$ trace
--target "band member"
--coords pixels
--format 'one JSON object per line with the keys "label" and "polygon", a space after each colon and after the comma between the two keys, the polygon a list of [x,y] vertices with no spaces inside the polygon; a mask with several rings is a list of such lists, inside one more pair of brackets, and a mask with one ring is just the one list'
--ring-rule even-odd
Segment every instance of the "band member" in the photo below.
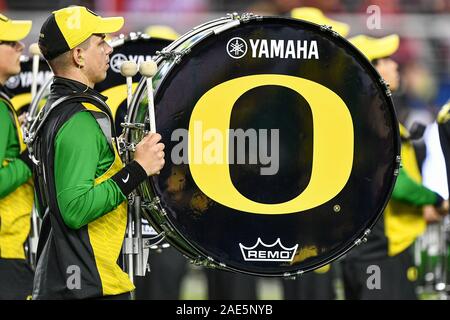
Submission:
{"label": "band member", "polygon": [[33,195],[31,163],[28,157],[17,115],[4,86],[9,77],[16,75],[20,72],[20,57],[25,45],[19,41],[27,36],[30,31],[32,23],[31,21],[19,21],[11,20],[0,14],[0,299],[26,299],[32,292],[33,273],[25,258],[24,245],[30,230],[30,213],[32,209]]}
{"label": "band member", "polygon": [[[416,238],[425,230],[426,224],[422,209],[426,207],[427,211],[432,211],[431,215],[445,214],[448,210],[448,202],[443,200],[441,196],[425,187],[421,183],[421,177],[410,135],[407,129],[400,124],[401,148],[402,165],[391,198],[381,218],[375,226],[368,238],[367,244],[361,245],[350,252],[343,263],[343,276],[346,299],[416,299],[415,282],[417,275],[417,270],[414,265],[410,249]],[[391,90],[395,91],[399,86],[399,78],[398,65],[391,57],[399,47],[399,36],[393,35],[378,39],[362,35],[349,39],[372,63],[383,78],[389,85]],[[379,270],[380,279],[368,286],[368,277]]]}
{"label": "band member", "polygon": [[441,109],[438,115],[437,120],[439,136],[440,143],[442,151],[444,156],[447,176],[447,186],[450,190],[450,135],[450,117],[449,113],[450,109],[450,101],[448,101]]}
{"label": "band member", "polygon": [[[33,299],[86,299],[90,298],[119,299],[129,299],[134,286],[128,277],[117,264],[127,224],[126,200],[131,191],[150,175],[158,174],[164,164],[164,146],[160,141],[160,134],[149,134],[135,147],[134,160],[124,167],[117,153],[114,126],[109,108],[103,102],[107,99],[93,89],[95,84],[105,79],[112,49],[104,40],[106,34],[118,31],[124,23],[123,17],[102,18],[85,7],[75,6],[61,9],[52,13],[43,24],[39,38],[39,47],[55,75],[48,100],[42,111],[45,119],[34,143],[36,161],[35,180],[39,211],[44,215],[38,249],[38,259],[33,291]],[[78,95],[76,99],[54,104],[59,98]]]}

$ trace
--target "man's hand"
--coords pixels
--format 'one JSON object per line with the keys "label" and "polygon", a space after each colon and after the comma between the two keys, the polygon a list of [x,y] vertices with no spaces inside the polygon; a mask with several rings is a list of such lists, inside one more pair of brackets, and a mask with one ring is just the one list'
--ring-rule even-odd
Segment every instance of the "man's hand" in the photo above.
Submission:
{"label": "man's hand", "polygon": [[425,205],[427,206],[423,206],[423,216],[425,220],[428,224],[441,222],[440,221],[442,220],[442,216],[439,211],[435,206],[431,205]]}
{"label": "man's hand", "polygon": [[442,203],[441,207],[439,208],[438,209],[441,216],[446,216],[449,212],[449,200],[444,200]]}
{"label": "man's hand", "polygon": [[159,142],[161,139],[161,135],[156,133],[150,133],[146,136],[137,144],[136,149],[134,156],[134,160],[140,164],[146,172],[148,176],[159,174],[165,163],[164,156],[164,144]]}

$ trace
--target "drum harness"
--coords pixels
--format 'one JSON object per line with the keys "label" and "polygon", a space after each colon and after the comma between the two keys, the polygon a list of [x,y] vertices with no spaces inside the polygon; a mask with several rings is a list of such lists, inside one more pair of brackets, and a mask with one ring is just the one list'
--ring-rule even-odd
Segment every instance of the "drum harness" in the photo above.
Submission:
{"label": "drum harness", "polygon": [[[24,128],[24,140],[29,151],[29,155],[35,166],[36,174],[42,178],[37,179],[36,194],[45,209],[44,214],[48,213],[49,200],[46,168],[38,156],[42,147],[39,142],[39,133],[53,111],[62,105],[68,102],[76,102],[80,103],[84,102],[93,104],[107,110],[110,109],[104,101],[97,97],[82,93],[78,93],[61,97],[52,103],[50,107],[46,110],[42,109],[38,114],[28,129]],[[128,197],[128,221],[127,234],[123,244],[123,252],[124,256],[135,257],[136,262],[131,264],[130,268],[135,269],[134,275],[144,276],[146,271],[146,266],[149,254],[149,249],[153,248],[163,240],[165,235],[164,232],[153,237],[144,239],[142,237],[142,232],[140,208],[146,204],[141,202],[139,197],[133,191]],[[124,162],[126,161],[124,150],[128,150],[135,151],[135,145],[131,143],[127,143],[121,138],[116,138],[118,152]],[[113,138],[104,130],[103,126],[99,124],[109,143],[114,143]],[[134,223],[135,236],[128,231],[133,229],[132,224]],[[110,127],[114,132],[114,126]],[[129,125],[125,122],[124,126]],[[142,129],[139,125],[138,129]],[[128,274],[132,271],[128,270]]]}

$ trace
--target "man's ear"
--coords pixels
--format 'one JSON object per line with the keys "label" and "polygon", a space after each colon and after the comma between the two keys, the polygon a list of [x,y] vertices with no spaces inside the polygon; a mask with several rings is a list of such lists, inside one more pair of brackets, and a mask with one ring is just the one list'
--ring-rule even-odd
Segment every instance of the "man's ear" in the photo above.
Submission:
{"label": "man's ear", "polygon": [[74,48],[72,51],[72,58],[74,62],[77,67],[81,68],[85,66],[85,61],[83,55],[83,49],[81,48]]}

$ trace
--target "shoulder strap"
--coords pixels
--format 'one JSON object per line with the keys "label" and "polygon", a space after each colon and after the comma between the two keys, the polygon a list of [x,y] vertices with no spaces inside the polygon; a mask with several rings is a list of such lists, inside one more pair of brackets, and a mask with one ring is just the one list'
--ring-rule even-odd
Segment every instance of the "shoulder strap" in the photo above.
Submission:
{"label": "shoulder strap", "polygon": [[99,98],[90,95],[82,94],[73,94],[75,95],[64,96],[58,99],[52,103],[48,109],[43,108],[39,113],[37,117],[33,122],[29,130],[26,135],[26,140],[32,142],[34,138],[39,132],[46,121],[52,112],[58,107],[67,102],[78,102],[82,103],[84,102],[91,103],[100,107],[101,107],[101,110],[109,114],[109,109],[105,102]]}
{"label": "shoulder strap", "polygon": [[10,101],[10,97],[5,94],[4,92],[0,91],[0,97],[5,100]]}
{"label": "shoulder strap", "polygon": [[38,115],[31,125],[29,129],[25,131],[24,136],[24,140],[28,148],[30,156],[33,162],[39,167],[39,160],[35,157],[33,143],[45,123],[48,119],[51,114],[60,106],[65,103],[70,102],[77,102],[81,103],[86,102],[91,103],[97,106],[104,112],[110,116],[109,108],[104,101],[97,97],[85,94],[75,94],[61,97],[52,103],[48,108],[42,108]]}

